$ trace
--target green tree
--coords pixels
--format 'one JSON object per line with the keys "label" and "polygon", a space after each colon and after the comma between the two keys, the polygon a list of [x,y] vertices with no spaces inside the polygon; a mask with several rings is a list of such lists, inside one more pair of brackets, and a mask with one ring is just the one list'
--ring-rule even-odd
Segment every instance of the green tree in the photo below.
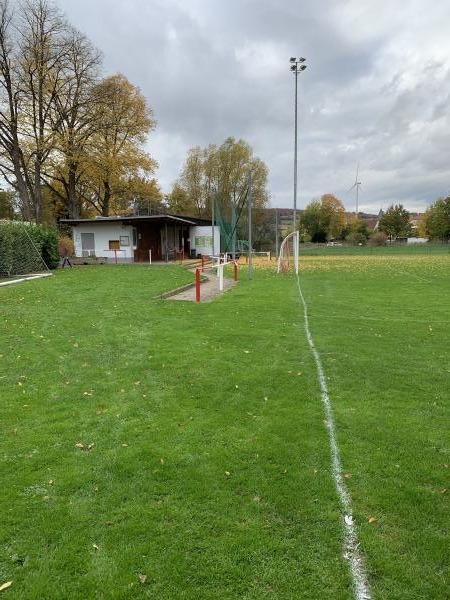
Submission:
{"label": "green tree", "polygon": [[404,208],[402,204],[391,205],[380,219],[378,227],[380,231],[385,233],[389,237],[390,241],[394,240],[399,237],[404,237],[409,235],[411,230],[409,219],[409,212]]}
{"label": "green tree", "polygon": [[346,216],[345,209],[341,201],[332,194],[323,194],[320,200],[316,199],[309,203],[302,213],[300,219],[300,229],[305,232],[310,236],[312,242],[321,243],[325,242],[330,239],[339,239],[342,237],[346,223]]}
{"label": "green tree", "polygon": [[445,198],[440,198],[433,203],[426,211],[424,219],[424,225],[426,233],[433,239],[446,240],[450,239],[450,196]]}
{"label": "green tree", "polygon": [[324,210],[320,200],[317,199],[310,202],[302,212],[300,219],[300,228],[310,236],[312,242],[318,243],[322,243],[327,241],[329,222],[330,217],[328,212]]}
{"label": "green tree", "polygon": [[220,205],[222,214],[233,221],[232,212],[236,210],[248,183],[248,175],[251,174],[252,184],[252,196],[254,208],[263,208],[268,202],[267,180],[268,174],[268,169],[264,162],[253,155],[253,150],[247,142],[229,137],[219,146],[212,144],[205,148],[195,147],[190,150],[180,176],[174,187],[176,197],[181,200],[181,189],[185,194],[183,201],[184,205],[194,211],[195,215],[201,217],[211,217],[211,206],[214,198]]}

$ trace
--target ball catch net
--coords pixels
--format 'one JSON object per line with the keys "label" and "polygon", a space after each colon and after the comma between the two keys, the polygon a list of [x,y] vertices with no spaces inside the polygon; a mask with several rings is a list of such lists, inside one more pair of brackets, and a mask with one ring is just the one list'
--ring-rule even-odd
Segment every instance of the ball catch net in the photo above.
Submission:
{"label": "ball catch net", "polygon": [[299,241],[299,232],[296,231],[285,237],[281,245],[278,260],[278,264],[277,273],[287,272],[293,269],[296,274],[298,274]]}
{"label": "ball catch net", "polygon": [[27,225],[19,222],[0,222],[0,278],[14,278],[19,276],[47,272],[50,272],[41,254],[27,231]]}

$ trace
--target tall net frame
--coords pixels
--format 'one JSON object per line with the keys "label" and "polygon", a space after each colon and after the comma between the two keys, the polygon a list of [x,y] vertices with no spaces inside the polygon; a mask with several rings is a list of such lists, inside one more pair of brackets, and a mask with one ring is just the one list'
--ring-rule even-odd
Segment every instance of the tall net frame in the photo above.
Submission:
{"label": "tall net frame", "polygon": [[20,222],[9,221],[9,222],[4,221],[0,223],[0,278],[13,278],[25,275],[29,275],[43,273],[49,273],[49,269],[37,247],[27,230],[27,224]]}
{"label": "tall net frame", "polygon": [[277,273],[289,272],[293,267],[295,274],[298,274],[299,244],[299,232],[295,231],[284,238],[281,245],[278,260]]}

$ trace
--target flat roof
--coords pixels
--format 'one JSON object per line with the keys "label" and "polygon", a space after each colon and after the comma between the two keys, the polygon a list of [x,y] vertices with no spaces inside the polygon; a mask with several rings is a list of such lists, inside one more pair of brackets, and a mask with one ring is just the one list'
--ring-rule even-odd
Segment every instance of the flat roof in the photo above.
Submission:
{"label": "flat roof", "polygon": [[205,219],[199,219],[168,214],[157,214],[159,215],[120,216],[102,217],[102,216],[91,218],[67,219],[60,219],[60,223],[64,223],[70,225],[101,223],[105,223],[124,222],[133,224],[159,221],[163,223],[167,222],[192,225],[198,225],[200,221],[205,223]]}

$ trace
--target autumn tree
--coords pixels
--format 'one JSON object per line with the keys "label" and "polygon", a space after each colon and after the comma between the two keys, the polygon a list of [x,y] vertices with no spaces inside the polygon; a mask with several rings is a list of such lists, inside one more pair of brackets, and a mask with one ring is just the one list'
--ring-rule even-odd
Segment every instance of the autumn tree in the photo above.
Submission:
{"label": "autumn tree", "polygon": [[0,141],[0,171],[4,179],[16,189],[18,193],[24,219],[28,221],[31,215],[30,183],[26,166],[26,162],[21,144],[20,117],[22,106],[22,97],[20,81],[19,59],[17,45],[17,36],[13,24],[13,13],[7,0],[0,0]]}
{"label": "autumn tree", "polygon": [[88,164],[88,155],[92,137],[103,127],[96,115],[94,88],[97,84],[100,66],[100,55],[85,36],[74,30],[66,41],[67,59],[61,85],[54,96],[53,127],[55,132],[53,152],[50,157],[44,176],[46,184],[65,206],[67,215],[72,218],[79,218],[82,210],[81,196],[79,192],[79,183]]}
{"label": "autumn tree", "polygon": [[409,236],[411,229],[409,221],[409,212],[404,208],[402,204],[398,204],[396,205],[391,205],[384,214],[380,218],[378,227],[379,231],[383,232],[389,237],[390,241],[399,237]]}
{"label": "autumn tree", "polygon": [[320,200],[317,199],[310,202],[302,212],[300,219],[300,226],[310,237],[312,242],[325,242],[330,239],[341,239],[346,223],[346,216],[345,209],[342,203],[338,198],[331,194],[323,194]]}
{"label": "autumn tree", "polygon": [[65,214],[76,218],[89,208],[104,215],[128,211],[144,192],[162,198],[153,176],[156,164],[143,149],[147,135],[155,125],[153,117],[138,89],[120,74],[100,81],[100,55],[86,37],[70,26],[51,0],[25,0],[12,10],[8,0],[0,0],[0,175],[17,191],[24,219],[42,221],[43,211],[49,216],[48,207],[52,204]]}
{"label": "autumn tree", "polygon": [[111,214],[121,214],[126,206],[130,207],[134,201],[134,191],[133,182],[151,179],[157,164],[146,152],[144,148],[148,133],[154,129],[156,123],[151,110],[137,87],[132,84],[125,76],[118,74],[105,79],[96,86],[94,90],[96,113],[95,118],[101,126],[90,138],[90,142],[84,175],[85,192],[83,201],[104,216]]}

